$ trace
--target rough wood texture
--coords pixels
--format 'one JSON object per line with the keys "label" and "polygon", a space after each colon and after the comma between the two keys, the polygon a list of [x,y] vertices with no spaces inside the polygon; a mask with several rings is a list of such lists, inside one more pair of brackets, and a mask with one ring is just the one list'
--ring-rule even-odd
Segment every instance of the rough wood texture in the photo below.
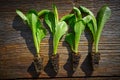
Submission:
{"label": "rough wood texture", "polygon": [[[32,78],[36,77],[43,78],[55,77],[62,78],[74,76],[72,77],[78,77],[76,78],[77,80],[79,76],[82,79],[87,76],[91,76],[93,77],[88,79],[92,80],[96,80],[95,79],[101,80],[105,80],[109,78],[111,79],[118,80],[120,75],[120,23],[120,1],[118,0],[59,0],[24,0],[19,0],[21,1],[13,0],[0,0],[0,79],[5,79],[26,78]],[[15,11],[16,9],[20,9],[21,11],[26,12],[30,9],[37,9],[37,11],[44,9],[51,9],[51,6],[53,2],[57,5],[59,13],[59,17],[60,17],[71,12],[72,8],[73,5],[77,6],[82,5],[87,7],[91,10],[96,14],[100,7],[104,4],[108,4],[112,10],[112,15],[110,19],[105,26],[105,27],[102,34],[99,46],[99,51],[101,54],[101,58],[100,62],[99,67],[96,71],[93,71],[89,61],[90,57],[87,53],[91,51],[91,44],[90,40],[91,38],[89,34],[88,35],[88,30],[85,30],[85,33],[82,35],[79,48],[79,52],[80,52],[82,56],[79,65],[78,69],[73,73],[71,70],[70,65],[70,57],[69,53],[71,52],[69,46],[64,41],[64,37],[61,41],[59,45],[58,52],[60,55],[60,68],[58,74],[56,74],[53,71],[49,62],[49,54],[52,53],[52,39],[48,33],[47,37],[43,40],[41,44],[41,48],[40,52],[42,56],[44,59],[44,70],[40,75],[35,73],[32,61],[33,62],[35,51],[32,38],[30,29],[25,25],[23,23],[21,19],[16,15]],[[112,77],[112,76],[116,76],[117,77]]]}

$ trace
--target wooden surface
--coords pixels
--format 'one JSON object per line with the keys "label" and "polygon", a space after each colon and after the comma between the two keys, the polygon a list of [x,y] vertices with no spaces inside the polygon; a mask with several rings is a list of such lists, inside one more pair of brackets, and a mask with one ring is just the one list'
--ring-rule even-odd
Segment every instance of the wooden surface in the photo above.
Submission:
{"label": "wooden surface", "polygon": [[[92,77],[87,79],[93,80],[97,79],[98,80],[105,80],[109,78],[110,80],[114,79],[115,80],[119,80],[120,72],[120,10],[120,1],[118,0],[59,0],[19,0],[21,1],[15,0],[0,0],[0,79],[4,79],[27,78],[33,78],[37,77],[42,78],[57,77],[59,80],[60,78],[71,79],[65,77],[78,77],[76,78],[71,78],[74,79],[78,79],[80,78],[84,80],[85,77],[91,76]],[[60,68],[58,74],[57,74],[53,71],[50,63],[49,62],[49,54],[52,53],[52,39],[49,34],[49,31],[47,37],[43,40],[41,44],[41,48],[40,52],[42,56],[44,59],[44,69],[40,75],[39,75],[34,72],[33,61],[35,51],[32,38],[30,29],[25,25],[23,23],[21,19],[16,15],[15,10],[19,9],[25,13],[26,12],[30,9],[35,9],[38,11],[44,9],[51,9],[51,6],[53,2],[57,5],[59,13],[59,17],[63,17],[62,16],[70,13],[74,4],[76,6],[82,5],[85,6],[94,12],[95,16],[99,8],[104,4],[108,4],[112,10],[112,15],[111,17],[105,26],[105,27],[102,34],[99,46],[99,51],[101,54],[101,58],[100,62],[99,67],[96,71],[93,71],[89,61],[90,57],[87,53],[91,51],[91,44],[90,40],[91,38],[89,34],[88,35],[88,30],[85,30],[84,34],[82,35],[79,47],[79,52],[80,52],[82,56],[78,67],[76,72],[72,73],[70,66],[70,62],[69,57],[70,59],[69,53],[71,52],[69,46],[64,41],[64,37],[61,41],[58,48],[58,52],[60,56]]]}

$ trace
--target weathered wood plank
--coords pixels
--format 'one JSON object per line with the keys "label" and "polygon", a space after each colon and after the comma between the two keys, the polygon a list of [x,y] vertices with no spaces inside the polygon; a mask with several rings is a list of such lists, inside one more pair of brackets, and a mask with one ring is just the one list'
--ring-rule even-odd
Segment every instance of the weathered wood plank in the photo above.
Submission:
{"label": "weathered wood plank", "polygon": [[[112,15],[110,19],[105,26],[105,27],[102,34],[99,46],[99,52],[101,53],[101,57],[100,64],[97,70],[93,72],[89,59],[90,61],[90,56],[88,56],[88,52],[92,51],[91,50],[90,46],[89,46],[91,42],[90,41],[91,37],[90,36],[86,30],[81,37],[81,40],[79,46],[79,52],[80,52],[82,56],[77,71],[73,73],[71,70],[70,65],[69,54],[71,51],[67,43],[64,42],[64,37],[59,44],[58,52],[60,55],[60,69],[58,73],[59,74],[55,74],[51,68],[51,66],[49,62],[49,54],[52,53],[52,36],[51,38],[48,31],[46,38],[42,41],[41,45],[41,49],[40,53],[44,59],[44,70],[39,76],[39,78],[41,78],[58,77],[58,79],[72,76],[75,77],[80,77],[81,79],[85,79],[81,77],[92,76],[94,77],[92,78],[88,78],[88,80],[94,80],[96,79],[101,80],[105,80],[109,78],[110,77],[111,80],[114,79],[119,80],[119,77],[111,77],[114,76],[120,76],[120,26],[119,28],[120,22],[120,10],[119,12],[120,6],[120,1],[118,0],[99,0],[101,1],[95,0],[86,0],[88,1],[80,0],[66,0],[68,1],[63,0],[57,1],[59,0],[41,0],[37,1],[29,0],[24,1],[8,0],[0,0],[0,79],[5,78],[3,79],[16,78],[28,78],[37,77],[37,76],[34,71],[33,65],[32,63],[35,52],[34,46],[32,38],[30,29],[25,25],[23,23],[21,19],[16,15],[15,10],[18,9],[23,10],[21,11],[26,12],[30,9],[37,9],[37,11],[44,9],[51,9],[51,6],[53,2],[57,5],[59,13],[59,17],[61,17],[66,14],[70,13],[73,5],[77,6],[82,5],[87,7],[93,11],[96,14],[99,8],[105,3],[109,5],[112,10]],[[65,78],[68,79],[70,78]]]}

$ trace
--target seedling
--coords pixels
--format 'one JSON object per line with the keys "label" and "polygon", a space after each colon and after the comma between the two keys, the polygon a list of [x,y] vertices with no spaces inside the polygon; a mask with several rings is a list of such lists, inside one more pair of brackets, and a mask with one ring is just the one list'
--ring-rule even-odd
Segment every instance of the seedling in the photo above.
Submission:
{"label": "seedling", "polygon": [[40,51],[40,44],[43,39],[46,35],[46,31],[44,27],[43,29],[43,26],[40,20],[39,21],[39,16],[40,16],[46,13],[46,12],[50,12],[46,10],[43,10],[38,13],[34,10],[29,10],[26,15],[21,12],[20,10],[16,10],[16,12],[22,19],[25,23],[26,24],[28,25],[32,32],[33,39],[35,48],[36,50],[36,54],[34,59],[34,63],[36,71],[37,72],[39,73],[39,71],[40,73],[43,67],[43,59],[40,55],[39,53]]}
{"label": "seedling", "polygon": [[70,45],[72,52],[72,63],[73,71],[75,71],[79,63],[80,55],[78,51],[79,44],[80,38],[85,28],[86,23],[87,23],[91,20],[91,16],[89,15],[83,18],[82,19],[82,15],[80,11],[77,7],[73,7],[74,14],[70,14],[63,17],[61,20],[63,20],[67,22],[71,30],[66,36],[65,41]]}
{"label": "seedling", "polygon": [[103,29],[105,24],[109,18],[111,14],[111,9],[106,5],[104,5],[104,7],[103,5],[97,14],[97,17],[95,18],[92,12],[88,9],[82,6],[80,6],[80,10],[85,13],[86,13],[91,16],[92,16],[92,20],[88,23],[87,24],[87,25],[92,33],[94,41],[95,50],[96,51],[91,53],[92,57],[92,60],[93,68],[96,68],[98,66],[100,58],[100,53],[98,51],[98,46],[100,39],[100,35],[101,37],[102,31]]}
{"label": "seedling", "polygon": [[48,26],[49,27],[53,37],[53,53],[50,58],[51,58],[51,62],[56,73],[57,71],[58,73],[59,65],[59,56],[57,52],[58,45],[60,40],[65,33],[67,32],[68,28],[66,23],[64,22],[66,21],[59,21],[57,8],[54,4],[52,7],[53,7],[53,11],[52,11],[47,14],[46,13],[45,20],[45,21]]}

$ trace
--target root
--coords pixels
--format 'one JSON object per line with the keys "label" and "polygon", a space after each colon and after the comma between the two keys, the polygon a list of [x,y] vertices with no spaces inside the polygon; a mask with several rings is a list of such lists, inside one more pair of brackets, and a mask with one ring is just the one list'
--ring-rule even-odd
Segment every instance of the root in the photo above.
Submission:
{"label": "root", "polygon": [[37,57],[35,57],[34,59],[34,63],[33,61],[35,68],[36,72],[39,73],[43,70],[43,58]]}
{"label": "root", "polygon": [[57,73],[59,69],[59,54],[55,54],[57,55],[53,55],[49,58],[51,58],[51,61],[54,71]]}
{"label": "root", "polygon": [[72,67],[74,72],[77,68],[79,64],[79,62],[81,55],[80,54],[72,53]]}
{"label": "root", "polygon": [[92,58],[92,62],[91,60],[93,68],[95,70],[98,68],[99,64],[100,57],[100,53],[98,53],[92,52],[91,56]]}

